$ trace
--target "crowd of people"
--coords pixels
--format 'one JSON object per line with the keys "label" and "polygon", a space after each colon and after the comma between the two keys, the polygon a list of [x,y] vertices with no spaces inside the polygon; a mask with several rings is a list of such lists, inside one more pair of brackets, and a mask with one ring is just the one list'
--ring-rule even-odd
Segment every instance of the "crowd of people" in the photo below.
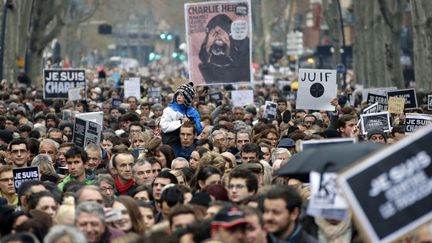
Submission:
{"label": "crowd of people", "polygon": [[[48,243],[71,242],[221,242],[225,243],[246,242],[251,243],[292,242],[364,242],[351,216],[342,221],[308,216],[305,210],[311,195],[309,186],[301,181],[283,176],[274,176],[274,172],[289,164],[291,156],[297,153],[299,141],[342,137],[388,144],[397,142],[405,136],[404,119],[400,116],[392,117],[393,130],[389,133],[378,130],[363,135],[358,123],[361,110],[367,106],[358,99],[354,107],[342,95],[331,100],[334,112],[295,109],[295,101],[287,100],[276,85],[238,85],[238,89],[253,89],[258,105],[234,106],[229,95],[233,85],[204,87],[196,87],[191,83],[185,82],[175,87],[175,78],[150,76],[141,78],[141,98],[123,96],[122,82],[129,77],[140,75],[136,72],[123,72],[119,80],[110,80],[112,70],[100,70],[88,73],[87,99],[81,101],[43,100],[43,91],[1,81],[0,122],[0,242],[44,242]],[[103,112],[103,129],[100,143],[80,147],[73,143],[75,114],[86,112]],[[40,180],[25,181],[16,190],[14,181],[13,168],[39,167]],[[424,242],[431,239],[432,229],[426,226],[404,238],[404,242]],[[276,119],[265,118],[265,100],[277,103]],[[153,87],[160,87],[160,99],[150,99],[148,94]],[[217,101],[209,99],[208,93],[221,90],[223,98]],[[65,110],[72,113],[71,117],[64,116]],[[121,99],[121,104],[112,102]],[[428,112],[420,108],[417,112]]]}

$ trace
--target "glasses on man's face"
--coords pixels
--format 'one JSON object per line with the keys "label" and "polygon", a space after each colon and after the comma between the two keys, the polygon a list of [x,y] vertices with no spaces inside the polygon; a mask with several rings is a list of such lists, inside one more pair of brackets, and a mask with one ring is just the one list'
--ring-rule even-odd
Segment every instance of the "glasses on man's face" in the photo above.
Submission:
{"label": "glasses on man's face", "polygon": [[245,188],[246,186],[247,185],[237,184],[230,184],[229,186],[228,184],[228,189],[232,190],[233,189],[240,189],[238,190]]}
{"label": "glasses on man's face", "polygon": [[101,187],[101,189],[100,187],[101,191],[109,192],[113,192],[114,190],[114,188],[112,187]]}

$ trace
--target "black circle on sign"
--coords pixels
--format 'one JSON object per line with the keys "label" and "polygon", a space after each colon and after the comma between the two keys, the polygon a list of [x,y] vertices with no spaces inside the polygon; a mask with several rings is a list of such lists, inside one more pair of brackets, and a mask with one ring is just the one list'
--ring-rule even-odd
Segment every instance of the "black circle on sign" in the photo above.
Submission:
{"label": "black circle on sign", "polygon": [[310,90],[311,95],[316,98],[321,97],[324,93],[325,89],[323,85],[319,83],[315,83],[311,85]]}

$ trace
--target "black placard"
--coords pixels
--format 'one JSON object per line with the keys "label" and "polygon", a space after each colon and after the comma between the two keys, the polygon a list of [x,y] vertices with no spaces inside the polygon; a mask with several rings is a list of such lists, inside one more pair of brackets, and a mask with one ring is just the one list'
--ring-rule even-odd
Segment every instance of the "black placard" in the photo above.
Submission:
{"label": "black placard", "polygon": [[364,134],[372,130],[378,130],[386,132],[388,132],[391,130],[390,117],[389,113],[387,112],[379,112],[381,113],[363,114],[361,116],[361,120],[362,130]]}
{"label": "black placard", "polygon": [[67,70],[55,69],[44,69],[44,99],[52,99],[57,98],[64,99],[68,99],[68,91],[69,89],[82,87],[84,90],[84,94],[86,94],[86,85],[85,70],[79,69],[71,69]]}
{"label": "black placard", "polygon": [[388,101],[386,96],[378,95],[370,93],[368,93],[367,100],[368,106],[370,106],[376,103],[378,103],[377,109],[378,113],[380,111],[387,111],[388,109]]}
{"label": "black placard", "polygon": [[432,139],[432,127],[420,130],[420,131],[381,151],[339,175],[338,182],[352,208],[362,230],[368,235],[370,242],[391,242],[422,224],[432,219],[432,147],[430,143]]}
{"label": "black placard", "polygon": [[40,180],[39,170],[38,167],[26,167],[24,168],[19,168],[13,169],[14,185],[15,189],[18,190],[24,181],[32,181],[36,180],[36,181]]}

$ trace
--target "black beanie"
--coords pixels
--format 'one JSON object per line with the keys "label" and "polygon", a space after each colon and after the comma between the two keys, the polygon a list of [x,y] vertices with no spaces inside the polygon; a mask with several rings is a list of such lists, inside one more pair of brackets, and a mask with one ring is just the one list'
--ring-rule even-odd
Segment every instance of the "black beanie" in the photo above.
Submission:
{"label": "black beanie", "polygon": [[174,100],[175,100],[178,93],[181,92],[184,98],[185,102],[185,104],[189,106],[192,102],[194,98],[195,94],[195,91],[193,87],[193,83],[191,82],[187,84],[183,84],[181,85],[180,86],[175,93],[176,94],[174,98]]}

